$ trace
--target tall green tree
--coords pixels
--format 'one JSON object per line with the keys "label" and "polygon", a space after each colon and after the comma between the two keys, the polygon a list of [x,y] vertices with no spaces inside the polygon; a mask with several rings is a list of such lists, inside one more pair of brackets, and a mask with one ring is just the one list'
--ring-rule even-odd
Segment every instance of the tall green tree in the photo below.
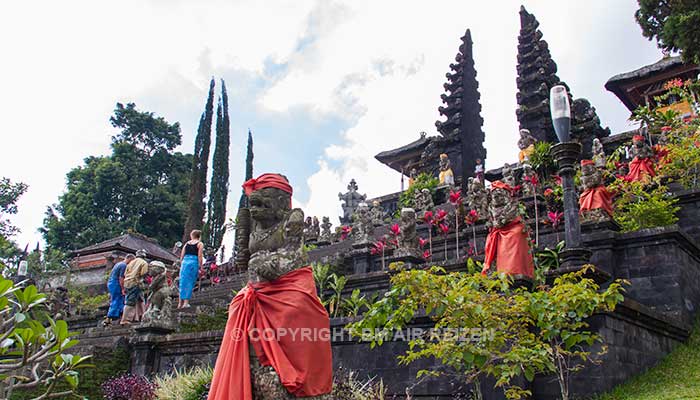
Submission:
{"label": "tall green tree", "polygon": [[[247,153],[246,157],[245,170],[245,181],[252,179],[253,175],[253,161],[254,157],[253,148],[253,140],[252,135],[250,130],[248,130]],[[248,198],[243,190],[239,202],[239,208],[248,207]]]}
{"label": "tall green tree", "polygon": [[651,40],[656,39],[659,47],[668,51],[680,51],[685,61],[700,63],[700,0],[638,0],[639,8],[634,15],[642,29],[643,35]]}
{"label": "tall green tree", "polygon": [[189,240],[189,235],[192,230],[202,228],[205,211],[206,184],[211,140],[211,129],[213,118],[213,112],[215,81],[212,77],[210,84],[205,110],[201,116],[195,141],[194,156],[192,163],[190,188],[189,188],[187,217],[184,228],[183,241]]}
{"label": "tall green tree", "polygon": [[229,168],[230,124],[228,110],[228,99],[224,80],[221,80],[221,98],[217,108],[216,133],[216,138],[212,169],[211,188],[207,210],[207,221],[204,228],[204,238],[205,242],[210,248],[219,249],[221,245],[225,231],[226,215],[226,205],[229,187]]}
{"label": "tall green tree", "polygon": [[123,130],[112,138],[112,154],[107,156],[92,156],[85,159],[83,164],[68,172],[66,188],[56,204],[47,208],[43,226],[40,230],[50,248],[65,251],[81,248],[130,231],[135,231],[154,238],[167,247],[180,239],[184,224],[192,156],[170,151],[181,142],[179,123],[171,124],[149,112],[138,111],[134,104],[123,105],[118,103],[110,121]]}

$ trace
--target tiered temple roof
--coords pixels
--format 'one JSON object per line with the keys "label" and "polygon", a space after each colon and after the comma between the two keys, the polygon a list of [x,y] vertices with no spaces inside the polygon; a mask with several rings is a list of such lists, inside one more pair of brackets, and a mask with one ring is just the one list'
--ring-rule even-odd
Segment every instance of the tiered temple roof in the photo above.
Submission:
{"label": "tiered temple roof", "polygon": [[404,146],[377,154],[375,158],[389,167],[407,175],[415,168],[418,173],[424,172],[436,176],[438,172],[439,155],[444,152],[449,156],[457,182],[466,181],[466,177],[473,175],[476,158],[485,159],[486,151],[483,145],[485,135],[482,130],[483,120],[480,115],[481,107],[472,52],[473,43],[469,29],[467,30],[455,58],[456,63],[450,64],[450,71],[446,75],[447,81],[443,86],[446,92],[441,97],[445,106],[438,109],[440,113],[447,120],[435,122],[440,136],[427,137],[423,132],[419,139]]}

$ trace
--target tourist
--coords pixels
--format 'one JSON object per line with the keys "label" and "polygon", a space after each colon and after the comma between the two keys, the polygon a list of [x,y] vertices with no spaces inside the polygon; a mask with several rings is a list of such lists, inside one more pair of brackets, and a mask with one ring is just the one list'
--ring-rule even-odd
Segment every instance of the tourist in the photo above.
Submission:
{"label": "tourist", "polygon": [[136,258],[131,261],[127,266],[125,270],[124,286],[126,299],[122,317],[121,324],[124,325],[134,322],[139,322],[145,310],[143,290],[142,289],[143,280],[148,271],[148,262],[144,259],[146,255],[145,250],[140,250],[136,252]]}
{"label": "tourist", "polygon": [[126,294],[124,286],[125,271],[128,263],[129,263],[135,258],[133,254],[127,254],[124,260],[115,264],[110,273],[107,285],[108,291],[110,295],[110,305],[105,323],[107,325],[121,317],[124,307],[125,294]]}
{"label": "tourist", "polygon": [[201,236],[201,230],[193,230],[190,234],[191,240],[186,243],[181,252],[181,262],[179,286],[179,297],[178,308],[186,308],[190,307],[189,301],[191,297],[202,263],[203,257],[203,244],[200,240]]}

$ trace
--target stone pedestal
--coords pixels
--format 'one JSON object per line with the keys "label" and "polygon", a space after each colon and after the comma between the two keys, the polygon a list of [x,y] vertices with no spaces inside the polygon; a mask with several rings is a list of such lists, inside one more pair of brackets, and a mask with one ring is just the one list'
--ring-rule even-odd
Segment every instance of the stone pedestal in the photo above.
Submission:
{"label": "stone pedestal", "polygon": [[387,265],[391,265],[393,263],[403,263],[402,269],[411,269],[420,268],[425,263],[425,259],[422,256],[418,250],[402,249],[400,248],[394,251],[394,255],[386,260]]}
{"label": "stone pedestal", "polygon": [[369,272],[373,269],[373,257],[371,253],[371,243],[356,243],[352,245],[352,249],[349,254],[349,258],[351,259],[351,273],[356,274],[361,274]]}

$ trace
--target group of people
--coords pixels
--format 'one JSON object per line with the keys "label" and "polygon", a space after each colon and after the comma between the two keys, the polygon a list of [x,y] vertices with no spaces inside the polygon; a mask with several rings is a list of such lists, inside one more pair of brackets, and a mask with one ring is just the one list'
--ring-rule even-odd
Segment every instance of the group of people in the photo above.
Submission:
{"label": "group of people", "polygon": [[[114,321],[119,320],[121,325],[126,325],[136,322],[140,322],[142,317],[146,310],[146,301],[145,290],[147,286],[146,279],[150,265],[166,267],[161,261],[146,261],[146,250],[139,250],[134,254],[127,254],[124,260],[115,264],[110,273],[107,286],[110,297],[110,305],[105,324],[110,324]],[[203,262],[203,252],[204,246],[201,240],[201,231],[193,230],[190,234],[190,240],[183,246],[180,257],[179,284],[179,295],[178,308],[188,308],[201,266]]]}

